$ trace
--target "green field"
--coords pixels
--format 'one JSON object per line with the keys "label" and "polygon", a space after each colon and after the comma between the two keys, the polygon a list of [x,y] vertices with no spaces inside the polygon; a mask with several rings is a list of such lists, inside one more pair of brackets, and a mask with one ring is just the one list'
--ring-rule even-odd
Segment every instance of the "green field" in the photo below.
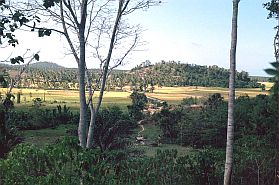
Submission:
{"label": "green field", "polygon": [[[149,125],[144,125],[145,129],[145,130],[142,134],[146,140],[146,145],[136,144],[136,140],[135,138],[140,128],[136,129],[133,137],[132,138],[132,142],[134,143],[133,148],[135,149],[142,150],[146,156],[155,156],[157,150],[170,150],[175,149],[178,151],[178,155],[182,155],[181,156],[194,151],[192,148],[180,146],[181,145],[169,144],[162,144],[159,146],[151,146],[152,143],[155,143],[158,136],[161,132],[159,128],[157,126],[148,124]],[[55,128],[51,128],[36,130],[29,130],[21,131],[21,133],[24,139],[24,143],[33,144],[37,146],[42,146],[54,143],[59,139],[61,139],[65,137],[70,135],[66,132],[71,129],[75,129],[78,127],[75,125],[59,125],[59,126]]]}
{"label": "green field", "polygon": [[[16,107],[23,108],[27,108],[32,106],[33,105],[33,101],[31,101],[35,98],[40,98],[43,102],[42,106],[47,106],[48,108],[55,107],[60,104],[65,104],[75,110],[78,110],[79,104],[79,92],[75,90],[54,90],[32,89],[20,89],[14,88],[12,92],[15,96],[15,100],[17,98],[16,94],[20,92],[21,96],[21,103],[19,104],[15,104]],[[127,108],[125,107],[131,103],[129,96],[131,94],[127,92],[105,92],[102,104],[104,106],[118,105],[122,108]],[[4,88],[0,88],[0,92],[3,96],[7,91],[8,90]],[[98,94],[98,92],[94,95],[93,100],[97,101],[96,100],[96,98]]]}
{"label": "green field", "polygon": [[[79,96],[78,91],[74,90],[54,90],[32,89],[18,89],[14,88],[12,92],[15,96],[19,91],[21,94],[21,104],[15,105],[18,107],[27,107],[33,104],[32,100],[35,98],[40,98],[44,101],[43,105],[47,105],[49,107],[55,107],[59,104],[67,104],[67,106],[77,110],[79,106]],[[207,98],[211,94],[216,93],[220,93],[226,100],[228,96],[228,88],[210,87],[188,87],[156,87],[153,93],[146,92],[147,96],[167,101],[170,104],[179,104],[182,99],[191,97],[202,98]],[[125,87],[126,92],[118,92],[112,91],[104,93],[104,98],[102,104],[104,106],[117,105],[124,108],[131,103],[129,96],[130,92],[128,91],[129,87]],[[253,97],[259,94],[268,94],[268,91],[263,91],[259,88],[240,88],[236,90],[236,96],[247,95]],[[0,92],[3,96],[8,90],[4,88],[0,88]],[[94,96],[94,100],[96,101],[96,98],[99,92],[97,91]],[[271,83],[267,84],[267,89],[271,87]]]}

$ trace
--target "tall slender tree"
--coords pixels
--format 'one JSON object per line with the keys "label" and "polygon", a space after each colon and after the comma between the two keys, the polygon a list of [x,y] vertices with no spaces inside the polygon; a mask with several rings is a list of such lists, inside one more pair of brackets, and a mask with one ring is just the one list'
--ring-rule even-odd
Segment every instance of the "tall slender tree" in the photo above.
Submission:
{"label": "tall slender tree", "polygon": [[266,69],[265,71],[269,74],[274,76],[275,78],[275,83],[273,87],[273,92],[277,100],[277,128],[276,151],[276,175],[275,173],[276,180],[276,184],[279,185],[279,89],[278,91],[279,83],[279,0],[272,0],[269,2],[264,4],[264,7],[269,11],[268,16],[268,18],[273,18],[277,19],[277,26],[274,28],[277,30],[274,39],[274,53],[276,61],[270,64],[274,67],[271,69]]}
{"label": "tall slender tree", "polygon": [[[158,4],[162,1],[152,0],[137,0],[133,1],[129,0],[95,0],[91,1],[85,0],[44,0],[44,5],[33,9],[41,9],[57,23],[62,26],[62,31],[57,31],[64,35],[69,45],[71,51],[78,65],[79,77],[80,114],[78,131],[80,146],[84,148],[89,148],[93,146],[93,136],[96,119],[96,115],[101,105],[105,88],[106,81],[109,74],[112,69],[120,65],[129,53],[137,46],[140,30],[136,27],[131,26],[125,23],[125,17],[130,14],[139,9],[144,9]],[[100,64],[100,75],[93,83],[87,68],[88,60],[95,62],[97,58]],[[93,95],[98,86],[100,89],[97,100],[97,104],[93,105]],[[87,110],[88,106],[90,110],[89,121],[87,124]],[[86,98],[86,82],[89,93],[88,101]],[[118,48],[122,49],[123,52],[113,52]],[[88,56],[88,52],[93,53],[93,58]],[[49,32],[49,29],[39,28],[41,30]],[[121,56],[115,57],[116,53],[121,53]],[[39,0],[36,5],[40,4]]]}
{"label": "tall slender tree", "polygon": [[233,149],[234,127],[234,112],[235,90],[235,81],[236,61],[236,57],[237,35],[237,31],[238,11],[238,7],[240,0],[233,0],[233,5],[232,24],[231,39],[230,60],[230,69],[229,86],[229,90],[228,111],[227,132],[226,154],[225,168],[224,177],[224,185],[230,185],[232,181],[232,177],[233,155]]}

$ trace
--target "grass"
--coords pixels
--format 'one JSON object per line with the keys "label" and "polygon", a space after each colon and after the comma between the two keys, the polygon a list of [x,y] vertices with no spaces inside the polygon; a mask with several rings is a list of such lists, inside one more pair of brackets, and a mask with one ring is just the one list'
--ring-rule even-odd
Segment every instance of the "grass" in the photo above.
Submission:
{"label": "grass", "polygon": [[51,144],[55,142],[57,139],[62,138],[68,135],[66,132],[69,129],[73,129],[77,127],[76,125],[59,125],[59,126],[55,128],[51,128],[36,130],[28,130],[22,131],[22,135],[24,138],[24,143],[33,144],[38,146],[42,146],[47,144]]}
{"label": "grass", "polygon": [[[12,92],[17,97],[17,93],[21,93],[21,103],[19,104],[15,104],[16,107],[20,108],[24,108],[32,107],[34,98],[40,98],[43,102],[43,106],[45,106],[48,108],[56,108],[56,106],[60,104],[64,105],[65,104],[75,110],[78,110],[79,106],[79,92],[76,90],[54,90],[32,89],[20,89],[14,88]],[[113,92],[109,91],[111,92],[105,92],[102,104],[103,107],[115,105],[119,106],[124,109],[128,107],[126,106],[132,103],[129,97],[130,93],[128,92]],[[8,90],[4,88],[0,88],[0,92],[3,96],[7,91]],[[94,103],[95,102],[97,101],[98,92],[97,91],[93,98]]]}
{"label": "grass", "polygon": [[[228,88],[212,87],[194,87],[190,86],[188,87],[161,87],[163,88],[156,87],[153,93],[146,93],[147,96],[167,101],[170,104],[179,104],[182,99],[187,98],[193,97],[200,98],[207,98],[210,94],[219,93],[223,96],[225,100],[228,99]],[[251,97],[254,97],[259,94],[268,94],[268,91],[263,91],[259,88],[237,88],[236,91],[236,96],[247,95]]]}
{"label": "grass", "polygon": [[158,136],[161,135],[162,137],[162,132],[160,128],[157,125],[148,123],[143,125],[145,130],[139,133],[142,129],[139,127],[136,129],[135,134],[135,138],[137,134],[138,135],[142,135],[143,136],[145,140],[145,144],[144,145],[140,144],[135,145],[135,148],[139,150],[142,150],[146,156],[151,156],[149,157],[155,156],[155,155],[157,152],[157,150],[173,150],[173,149],[178,151],[178,155],[181,156],[186,155],[184,154],[189,154],[189,152],[193,152],[195,150],[189,147],[186,147],[175,144],[161,144],[158,146],[151,146],[151,144],[157,143],[158,140]]}
{"label": "grass", "polygon": [[267,90],[268,90],[275,84],[272,82],[259,82],[260,84],[264,84],[266,89]]}
{"label": "grass", "polygon": [[196,151],[193,148],[180,146],[181,145],[171,144],[163,144],[157,147],[153,147],[145,145],[139,145],[138,144],[137,149],[143,150],[145,155],[150,157],[154,157],[156,154],[158,149],[159,150],[177,150],[178,154],[178,156],[183,156],[190,153]]}
{"label": "grass", "polygon": [[[55,107],[59,104],[65,104],[73,109],[78,110],[79,104],[79,92],[76,90],[54,90],[32,89],[20,89],[14,88],[12,93],[16,96],[19,91],[21,94],[21,104],[16,104],[17,107],[29,107],[33,104],[32,100],[35,98],[40,98],[44,101],[44,105],[51,108]],[[170,104],[179,104],[182,99],[191,97],[202,98],[207,98],[211,94],[216,93],[220,93],[226,100],[228,97],[228,88],[212,87],[195,87],[191,86],[185,87],[160,87],[156,86],[153,93],[146,93],[147,96],[167,101]],[[114,105],[120,106],[121,108],[126,109],[127,105],[131,104],[130,96],[130,92],[117,92],[111,91],[109,92],[105,92],[102,104],[103,107]],[[247,95],[251,97],[254,97],[259,94],[268,94],[268,91],[263,91],[259,88],[237,88],[236,91],[236,96]],[[266,89],[269,89],[273,84],[269,82],[261,82],[266,85]],[[0,88],[0,92],[2,95],[6,93],[8,89]],[[99,92],[97,91],[93,99],[95,103]],[[129,87],[125,87],[124,89],[129,89]]]}

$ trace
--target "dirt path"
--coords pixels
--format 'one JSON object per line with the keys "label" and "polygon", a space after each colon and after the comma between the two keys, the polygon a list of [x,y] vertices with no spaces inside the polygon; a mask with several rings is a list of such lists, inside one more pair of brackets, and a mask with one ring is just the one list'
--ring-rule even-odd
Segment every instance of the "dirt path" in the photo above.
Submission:
{"label": "dirt path", "polygon": [[141,129],[138,133],[138,135],[141,135],[139,134],[145,130],[145,129],[143,125],[142,126],[142,122],[145,120],[140,120],[138,123],[139,127],[141,127]]}

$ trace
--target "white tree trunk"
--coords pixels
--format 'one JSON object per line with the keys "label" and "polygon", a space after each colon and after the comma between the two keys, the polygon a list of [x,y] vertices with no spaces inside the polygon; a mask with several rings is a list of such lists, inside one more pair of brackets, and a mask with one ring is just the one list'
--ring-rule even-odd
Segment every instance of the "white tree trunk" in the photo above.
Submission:
{"label": "white tree trunk", "polygon": [[86,23],[87,7],[87,0],[83,0],[82,2],[81,13],[81,20],[79,26],[78,24],[79,37],[80,49],[79,47],[80,52],[79,65],[78,63],[79,77],[79,88],[80,108],[80,116],[78,130],[78,134],[81,148],[85,148],[86,147],[86,143],[87,129],[88,125],[86,123],[87,106],[86,102],[85,85],[85,74],[86,66],[85,55],[86,51],[85,46],[85,27]]}
{"label": "white tree trunk", "polygon": [[236,57],[237,35],[237,26],[238,12],[238,8],[239,0],[233,0],[233,8],[232,23],[231,40],[230,61],[230,69],[229,86],[229,90],[228,111],[227,132],[226,154],[225,170],[224,175],[224,185],[230,185],[232,180],[231,178],[232,176],[233,154],[233,149],[234,127],[234,112],[235,90],[235,75]]}
{"label": "white tree trunk", "polygon": [[86,144],[87,125],[86,124],[86,104],[85,85],[85,47],[84,36],[80,35],[80,53],[79,72],[79,90],[80,108],[80,116],[78,129],[78,133],[80,144],[81,147],[85,148]]}

